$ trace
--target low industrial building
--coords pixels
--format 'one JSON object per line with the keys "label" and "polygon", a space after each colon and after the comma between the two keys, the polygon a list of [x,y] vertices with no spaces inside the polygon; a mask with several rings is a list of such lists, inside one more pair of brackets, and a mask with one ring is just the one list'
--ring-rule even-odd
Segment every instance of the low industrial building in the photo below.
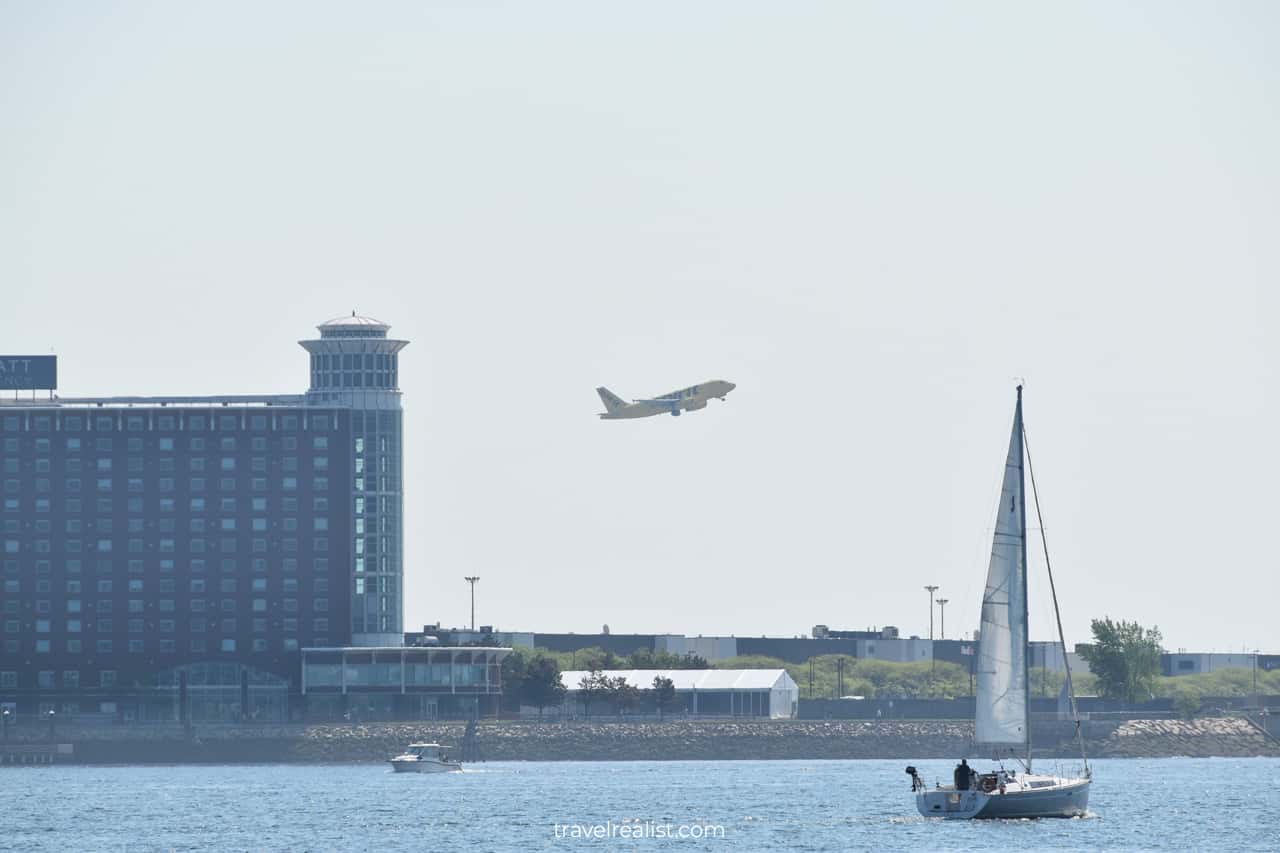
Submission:
{"label": "low industrial building", "polygon": [[1258,656],[1251,653],[1189,653],[1185,652],[1171,653],[1165,652],[1161,657],[1162,674],[1166,676],[1176,676],[1208,673],[1230,668],[1243,669],[1254,669]]}
{"label": "low industrial building", "polygon": [[501,692],[501,661],[513,650],[499,647],[375,647],[303,648],[301,690],[308,719],[397,720],[483,717],[496,715]]}
{"label": "low industrial building", "polygon": [[[676,695],[674,713],[708,717],[750,717],[776,719],[793,719],[798,711],[799,687],[784,669],[757,669],[719,670],[706,669],[702,670],[608,670],[601,673],[608,678],[624,678],[628,684],[642,691],[642,699],[637,709],[641,713],[657,713],[652,694],[655,677],[672,680]],[[562,682],[568,689],[565,712],[572,715],[585,715],[589,712],[599,713],[599,706],[593,703],[590,709],[583,703],[581,684],[592,672],[578,670],[562,672]]]}

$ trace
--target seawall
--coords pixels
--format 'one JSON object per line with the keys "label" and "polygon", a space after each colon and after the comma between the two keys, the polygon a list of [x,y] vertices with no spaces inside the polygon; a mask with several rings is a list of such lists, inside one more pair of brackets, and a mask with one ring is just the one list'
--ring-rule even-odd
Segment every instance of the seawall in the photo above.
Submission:
{"label": "seawall", "polygon": [[[478,729],[480,750],[484,760],[687,760],[710,759],[953,759],[966,753],[973,729],[969,721],[779,721],[683,720],[666,722],[518,722],[482,723]],[[73,745],[73,756],[60,758],[60,763],[351,763],[384,761],[412,742],[438,742],[454,747],[462,741],[463,723],[378,723],[343,725],[197,728],[190,738],[177,729],[114,728],[59,731],[56,741]],[[1280,744],[1241,717],[1192,720],[1085,721],[1083,729],[1091,757],[1280,756]],[[1070,758],[1078,756],[1071,723],[1038,722],[1032,727],[1037,756]]]}

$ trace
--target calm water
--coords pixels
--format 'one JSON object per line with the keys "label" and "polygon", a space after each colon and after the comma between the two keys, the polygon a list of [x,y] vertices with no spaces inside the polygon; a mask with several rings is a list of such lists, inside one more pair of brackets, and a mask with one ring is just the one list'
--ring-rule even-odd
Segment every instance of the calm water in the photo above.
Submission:
{"label": "calm water", "polygon": [[[1075,820],[948,823],[916,816],[903,761],[825,761],[594,763],[489,763],[460,774],[426,775],[394,774],[380,766],[235,766],[6,768],[0,771],[0,850],[127,850],[506,851],[576,849],[890,850],[1205,849],[1280,850],[1280,759],[1164,759],[1097,762],[1090,817]],[[555,824],[600,824],[650,820],[656,825],[724,826],[724,839],[620,838],[593,840],[556,837]],[[950,770],[947,762],[917,762],[929,782]]]}

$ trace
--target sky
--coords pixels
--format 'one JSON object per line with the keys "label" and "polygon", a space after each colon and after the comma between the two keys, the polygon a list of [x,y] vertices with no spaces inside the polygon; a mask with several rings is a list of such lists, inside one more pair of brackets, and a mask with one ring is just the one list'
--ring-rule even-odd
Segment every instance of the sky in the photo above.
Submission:
{"label": "sky", "polygon": [[[383,320],[411,344],[400,354],[405,413],[406,625],[467,623],[467,575],[477,575],[477,621],[509,630],[800,636],[820,624],[928,635],[927,584],[940,584],[949,638],[976,627],[1017,382],[1026,382],[1026,419],[1068,643],[1088,640],[1090,618],[1107,616],[1160,626],[1168,649],[1280,651],[1276,544],[1280,240],[1280,7],[1273,3],[569,3],[74,3],[2,1],[0,17],[0,352],[58,354],[61,395],[300,393],[308,381],[306,354],[297,345],[320,321],[355,310]],[[681,417],[600,422],[596,386],[640,398],[719,377],[738,384],[727,401]],[[1041,560],[1032,555],[1032,637],[1055,635]]]}

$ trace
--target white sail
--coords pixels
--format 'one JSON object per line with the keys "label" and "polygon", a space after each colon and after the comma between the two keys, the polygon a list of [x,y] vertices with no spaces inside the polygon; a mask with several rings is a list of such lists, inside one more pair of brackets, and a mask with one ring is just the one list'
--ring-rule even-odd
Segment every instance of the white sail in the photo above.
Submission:
{"label": "white sail", "polygon": [[1008,746],[1028,744],[1026,654],[1027,650],[1025,538],[1023,479],[1023,450],[1021,392],[1020,388],[1006,464],[989,568],[982,605],[977,667],[975,740],[978,744]]}

